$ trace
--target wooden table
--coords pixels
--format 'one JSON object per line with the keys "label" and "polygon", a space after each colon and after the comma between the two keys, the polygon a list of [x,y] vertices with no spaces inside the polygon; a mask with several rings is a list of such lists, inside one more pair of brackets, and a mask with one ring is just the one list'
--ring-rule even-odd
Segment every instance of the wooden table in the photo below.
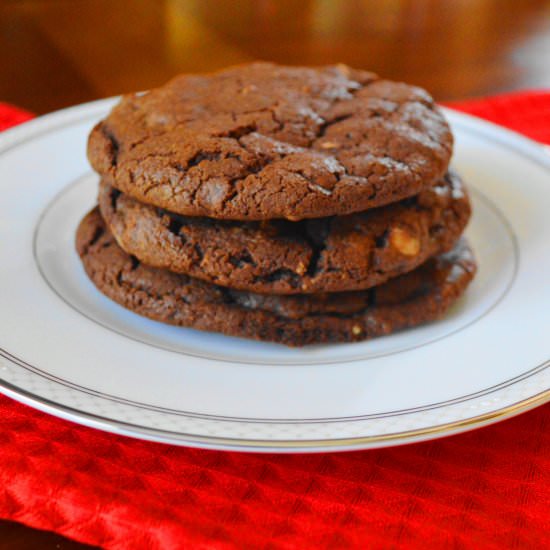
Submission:
{"label": "wooden table", "polygon": [[[532,87],[550,87],[550,0],[143,0],[4,0],[0,5],[0,98],[40,114],[81,102],[160,85],[176,73],[213,70],[231,64],[260,59],[292,64],[319,64],[343,62],[359,68],[369,69],[391,79],[400,79],[426,87],[439,100],[449,100]],[[7,522],[0,522],[0,548],[21,549],[85,548],[66,539]]]}

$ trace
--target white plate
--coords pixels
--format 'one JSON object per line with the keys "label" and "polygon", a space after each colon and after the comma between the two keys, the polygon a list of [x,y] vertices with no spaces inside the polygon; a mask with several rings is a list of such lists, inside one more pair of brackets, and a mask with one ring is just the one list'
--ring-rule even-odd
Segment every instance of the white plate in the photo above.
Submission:
{"label": "white plate", "polygon": [[114,99],[75,107],[36,120],[0,135],[0,389],[9,396],[60,417],[105,430],[157,441],[222,449],[285,451],[338,450],[386,446],[441,436],[480,426],[534,407],[550,399],[550,159],[539,145],[498,127],[448,110],[447,114],[456,136],[455,166],[471,185],[475,213],[467,231],[481,267],[466,295],[442,321],[370,342],[293,349],[161,325],[128,312],[101,295],[86,278],[72,245],[78,220],[94,205],[97,181],[85,159],[85,139],[93,124],[107,113]]}

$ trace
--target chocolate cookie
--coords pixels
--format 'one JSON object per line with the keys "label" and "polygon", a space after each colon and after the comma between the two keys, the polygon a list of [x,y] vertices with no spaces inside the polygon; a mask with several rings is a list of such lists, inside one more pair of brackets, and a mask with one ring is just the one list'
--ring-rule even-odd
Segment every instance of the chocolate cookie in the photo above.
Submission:
{"label": "chocolate cookie", "polygon": [[82,220],[77,232],[76,244],[87,274],[100,291],[126,308],[150,318],[170,324],[298,346],[312,343],[358,341],[386,334],[436,319],[444,314],[448,308],[462,293],[474,275],[476,268],[472,253],[462,240],[452,252],[433,258],[415,270],[367,291],[293,296],[263,295],[229,289],[167,271],[145,266],[120,248],[106,227],[97,208]]}
{"label": "chocolate cookie", "polygon": [[469,218],[470,206],[465,189],[458,176],[449,174],[435,186],[399,203],[350,215],[293,222],[282,220],[259,222],[235,222],[177,215],[139,202],[104,183],[100,184],[99,203],[102,216],[121,248],[148,265],[186,274],[224,286],[263,293],[286,294],[328,292],[363,289],[377,285],[395,276],[412,270],[432,256],[449,250],[459,238]]}
{"label": "chocolate cookie", "polygon": [[286,67],[267,63],[254,63],[204,75],[183,75],[148,93],[125,96],[108,117],[93,129],[88,141],[88,157],[94,169],[119,190],[139,200],[179,214],[238,220],[259,220],[277,218],[293,220],[348,214],[387,204],[417,194],[445,175],[452,151],[452,137],[449,126],[429,95],[423,89],[381,79],[372,73],[354,70],[342,65],[319,68]]}

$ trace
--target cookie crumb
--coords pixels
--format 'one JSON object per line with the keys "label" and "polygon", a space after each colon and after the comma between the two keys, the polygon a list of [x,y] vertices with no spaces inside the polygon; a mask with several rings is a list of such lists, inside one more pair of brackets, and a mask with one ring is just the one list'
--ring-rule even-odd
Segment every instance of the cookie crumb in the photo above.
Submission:
{"label": "cookie crumb", "polygon": [[361,334],[362,333],[362,329],[359,325],[355,325],[352,327],[352,331],[353,335],[357,336]]}

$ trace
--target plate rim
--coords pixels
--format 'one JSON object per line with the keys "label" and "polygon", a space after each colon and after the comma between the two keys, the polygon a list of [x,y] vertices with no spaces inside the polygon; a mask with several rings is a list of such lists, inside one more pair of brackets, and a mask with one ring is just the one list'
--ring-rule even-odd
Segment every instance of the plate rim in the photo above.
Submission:
{"label": "plate rim", "polygon": [[[380,435],[324,439],[309,439],[269,440],[197,435],[146,427],[101,416],[55,402],[32,393],[0,379],[1,392],[19,402],[51,415],[77,424],[115,434],[158,443],[209,449],[248,452],[278,452],[276,453],[350,451],[410,444],[454,435],[486,426],[511,418],[550,402],[550,388],[498,410],[485,413],[466,419],[423,428]],[[544,365],[550,366],[550,360]]]}
{"label": "plate rim", "polygon": [[[502,408],[464,419],[428,427],[392,433],[336,439],[332,438],[318,439],[273,439],[267,440],[240,438],[227,438],[207,435],[187,434],[143,426],[105,417],[53,401],[12,384],[0,376],[0,391],[16,400],[58,417],[112,433],[153,441],[198,447],[259,452],[306,452],[348,450],[403,444],[450,435],[486,425],[514,416],[550,401],[550,388]],[[77,115],[79,122],[96,118],[116,102],[118,98],[114,97],[81,104],[47,114],[2,132],[0,136],[0,155],[18,146],[21,142],[39,137],[74,123]],[[550,170],[550,158],[542,145],[518,133],[471,115],[443,107],[444,114],[456,125],[460,125],[473,133],[494,139],[498,143],[518,152],[546,170]],[[537,369],[550,367],[550,359],[539,364]],[[16,362],[2,354],[3,359],[18,367]]]}

